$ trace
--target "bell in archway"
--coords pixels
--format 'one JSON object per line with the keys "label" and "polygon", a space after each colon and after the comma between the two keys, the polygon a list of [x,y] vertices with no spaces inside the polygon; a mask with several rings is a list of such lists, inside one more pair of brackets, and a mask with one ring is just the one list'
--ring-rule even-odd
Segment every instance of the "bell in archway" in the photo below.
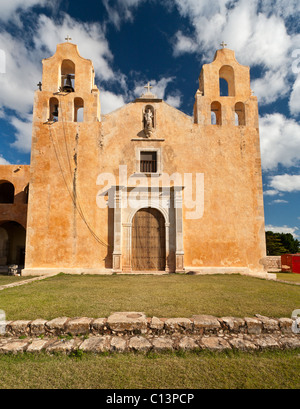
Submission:
{"label": "bell in archway", "polygon": [[65,82],[63,88],[63,92],[74,92],[74,89],[72,85],[71,75],[69,73],[66,77]]}

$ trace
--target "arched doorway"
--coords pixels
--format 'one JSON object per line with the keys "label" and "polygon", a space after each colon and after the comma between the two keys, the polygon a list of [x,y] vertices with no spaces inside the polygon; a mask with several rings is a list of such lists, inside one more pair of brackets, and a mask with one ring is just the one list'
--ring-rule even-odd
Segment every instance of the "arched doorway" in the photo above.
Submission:
{"label": "arched doorway", "polygon": [[133,219],[132,226],[132,259],[131,263],[132,267],[132,271],[164,271],[166,267],[166,254],[165,231],[165,220],[163,214],[158,210],[154,208],[144,208],[137,211]]}
{"label": "arched doorway", "polygon": [[25,257],[25,250],[26,232],[25,228],[18,223],[13,221],[8,221],[0,223],[0,267],[4,268],[3,267],[14,264],[19,265],[21,269],[24,265]]}

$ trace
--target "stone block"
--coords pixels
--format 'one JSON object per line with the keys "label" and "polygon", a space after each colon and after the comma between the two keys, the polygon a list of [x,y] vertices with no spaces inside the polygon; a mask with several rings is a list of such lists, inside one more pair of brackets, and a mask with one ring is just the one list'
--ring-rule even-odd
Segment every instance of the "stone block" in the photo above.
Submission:
{"label": "stone block", "polygon": [[29,341],[23,340],[17,340],[19,341],[14,340],[12,341],[7,343],[1,346],[0,347],[0,353],[5,353],[3,354],[9,353],[16,354],[24,351],[29,343]]}
{"label": "stone block", "polygon": [[213,351],[220,351],[228,349],[232,349],[230,345],[225,339],[217,337],[203,337],[201,340],[201,344],[206,348]]}
{"label": "stone block", "polygon": [[173,350],[173,343],[172,339],[163,337],[159,337],[154,339],[153,339],[152,343],[154,351],[160,351]]}
{"label": "stone block", "polygon": [[35,353],[40,352],[46,348],[46,346],[49,342],[49,340],[35,339],[28,345],[27,349],[26,347],[26,352],[31,353],[29,352]]}
{"label": "stone block", "polygon": [[30,329],[29,325],[31,321],[25,320],[17,320],[11,322],[6,326],[6,330],[14,336],[26,336],[29,334],[30,330]]}
{"label": "stone block", "polygon": [[245,318],[245,322],[247,327],[247,330],[248,334],[254,335],[258,335],[261,334],[262,330],[262,321],[254,318]]}
{"label": "stone block", "polygon": [[90,333],[90,325],[92,321],[92,318],[82,317],[80,318],[75,318],[70,320],[66,322],[65,327],[65,332],[73,335],[88,334]]}
{"label": "stone block", "polygon": [[254,343],[261,349],[274,349],[279,347],[279,345],[277,341],[272,337],[267,335],[268,336],[262,336],[255,339]]}
{"label": "stone block", "polygon": [[193,328],[193,323],[190,319],[184,318],[170,318],[165,321],[165,328],[166,332],[172,333],[175,332],[191,331]]}
{"label": "stone block", "polygon": [[194,323],[194,330],[206,333],[204,332],[215,332],[221,329],[221,325],[219,321],[216,317],[208,315],[195,315],[191,317]]}
{"label": "stone block", "polygon": [[162,329],[163,331],[164,325],[164,321],[163,321],[160,319],[156,317],[153,317],[150,322],[149,327],[152,329],[161,331]]}
{"label": "stone block", "polygon": [[47,346],[47,352],[51,353],[55,352],[64,353],[68,353],[72,352],[72,350],[76,349],[78,345],[78,340],[73,339],[69,340],[60,339],[55,341],[54,342]]}
{"label": "stone block", "polygon": [[150,342],[146,338],[139,336],[134,336],[136,337],[132,337],[129,341],[129,349],[135,351],[146,352],[150,350],[152,346]]}
{"label": "stone block", "polygon": [[181,339],[178,345],[178,348],[184,350],[190,350],[199,349],[199,347],[194,339],[190,337],[185,337]]}
{"label": "stone block", "polygon": [[279,326],[282,333],[292,333],[292,326],[293,320],[290,318],[280,318],[278,319],[279,323]]}
{"label": "stone block", "polygon": [[269,318],[270,319],[261,319],[263,324],[263,330],[267,332],[272,332],[279,331],[279,322],[278,320]]}
{"label": "stone block", "polygon": [[111,337],[107,335],[105,336],[99,336],[91,337],[83,341],[81,345],[80,344],[79,349],[88,352],[94,352],[96,353],[101,352],[105,352],[110,350],[110,345]]}
{"label": "stone block", "polygon": [[285,336],[279,340],[280,345],[285,349],[293,349],[300,348],[300,337],[287,337]]}
{"label": "stone block", "polygon": [[125,332],[136,333],[147,333],[147,319],[144,313],[138,312],[118,312],[109,316],[107,320],[107,324],[112,331],[118,332],[122,332],[127,333]]}
{"label": "stone block", "polygon": [[30,323],[30,334],[36,336],[38,336],[45,333],[46,331],[45,325],[47,321],[42,319],[36,319]]}
{"label": "stone block", "polygon": [[94,319],[90,325],[92,333],[97,334],[103,334],[107,329],[106,323],[107,325],[107,319],[105,318],[96,318],[98,319]]}
{"label": "stone block", "polygon": [[70,318],[64,317],[58,317],[60,318],[56,318],[50,321],[47,321],[45,325],[46,331],[50,332],[53,335],[60,335],[64,333],[65,333],[65,326],[69,319]]}
{"label": "stone block", "polygon": [[239,332],[242,327],[245,326],[245,322],[244,319],[240,318],[230,317],[223,317],[222,316],[221,321],[223,324],[223,328],[225,325],[225,329],[230,331],[231,332],[235,332],[235,333]]}
{"label": "stone block", "polygon": [[125,339],[121,337],[116,336],[111,338],[110,347],[111,351],[122,352],[124,352],[127,348],[127,344],[126,339]]}
{"label": "stone block", "polygon": [[252,342],[248,340],[241,338],[233,338],[228,341],[232,348],[245,351],[252,350],[257,350],[258,348],[259,347]]}

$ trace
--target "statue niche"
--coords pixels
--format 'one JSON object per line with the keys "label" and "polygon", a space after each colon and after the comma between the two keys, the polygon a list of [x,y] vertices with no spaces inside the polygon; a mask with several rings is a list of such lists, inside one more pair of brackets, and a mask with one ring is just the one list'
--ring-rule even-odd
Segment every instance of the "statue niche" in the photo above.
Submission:
{"label": "statue niche", "polygon": [[155,124],[155,112],[153,106],[149,105],[147,105],[143,111],[143,118],[144,128],[144,132],[147,138],[151,137],[152,133],[154,132]]}

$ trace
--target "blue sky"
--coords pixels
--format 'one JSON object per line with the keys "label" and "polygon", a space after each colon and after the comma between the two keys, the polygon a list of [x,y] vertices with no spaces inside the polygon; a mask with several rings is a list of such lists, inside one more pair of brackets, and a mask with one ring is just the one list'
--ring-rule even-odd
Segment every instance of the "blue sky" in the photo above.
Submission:
{"label": "blue sky", "polygon": [[152,91],[173,106],[192,116],[195,93],[198,87],[198,78],[203,64],[211,62],[222,41],[235,51],[237,59],[241,64],[251,66],[251,87],[259,102],[261,148],[262,158],[266,228],[274,231],[291,232],[296,237],[300,236],[300,71],[300,0],[80,0],[65,1],[59,0],[0,0],[0,164],[30,164],[31,128],[33,94],[42,76],[41,60],[54,54],[57,43],[62,43],[69,34],[83,57],[92,59],[96,74],[96,81],[101,93],[102,114],[108,113],[133,100],[144,91],[143,87],[149,80],[154,87]]}

